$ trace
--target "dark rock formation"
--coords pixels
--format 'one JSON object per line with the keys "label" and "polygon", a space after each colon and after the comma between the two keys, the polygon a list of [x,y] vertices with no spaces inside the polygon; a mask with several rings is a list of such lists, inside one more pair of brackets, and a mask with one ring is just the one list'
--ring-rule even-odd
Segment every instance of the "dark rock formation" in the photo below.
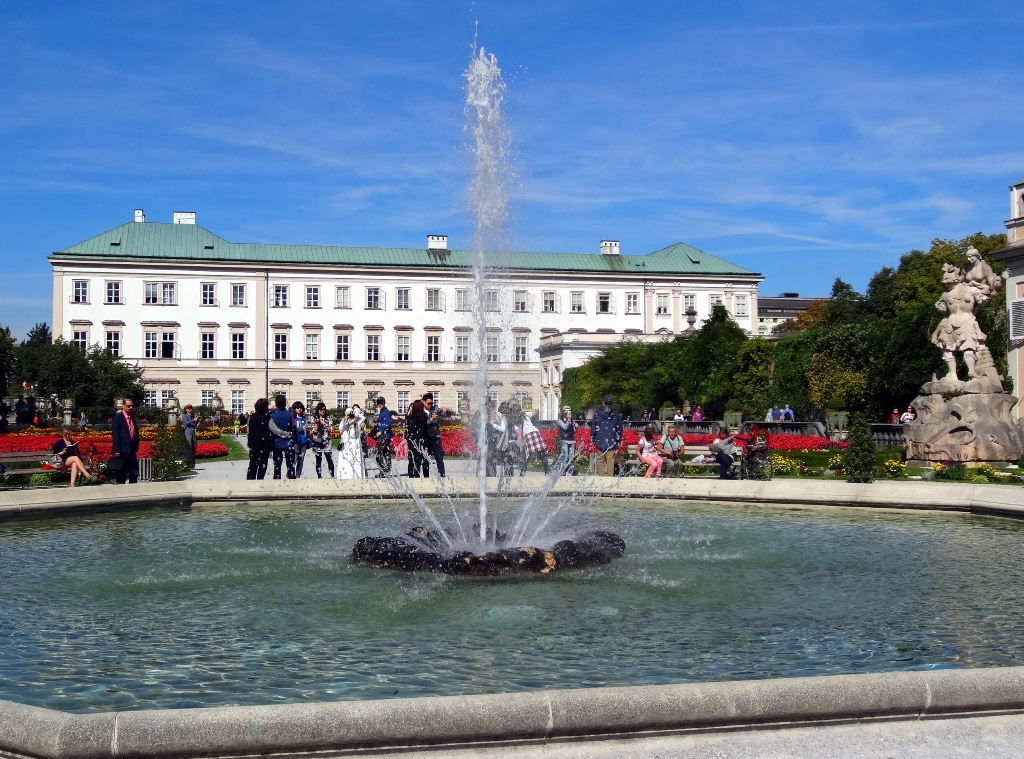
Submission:
{"label": "dark rock formation", "polygon": [[560,541],[549,551],[529,546],[499,549],[482,554],[465,552],[449,555],[442,553],[437,537],[423,528],[416,528],[403,537],[363,537],[354,545],[352,557],[354,564],[371,568],[437,572],[456,575],[495,576],[523,573],[547,574],[555,570],[576,569],[605,564],[624,555],[625,542],[615,534],[599,531],[584,534],[577,539]]}

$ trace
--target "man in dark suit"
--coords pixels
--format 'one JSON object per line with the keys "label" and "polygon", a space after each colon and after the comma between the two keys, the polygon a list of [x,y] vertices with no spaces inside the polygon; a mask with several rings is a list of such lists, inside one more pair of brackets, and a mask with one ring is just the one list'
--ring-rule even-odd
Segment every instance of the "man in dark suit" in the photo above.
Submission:
{"label": "man in dark suit", "polygon": [[118,458],[124,461],[115,471],[116,484],[124,484],[126,480],[131,484],[138,482],[139,468],[137,454],[139,446],[139,434],[138,425],[133,413],[134,401],[129,398],[124,398],[120,412],[116,413],[113,419],[111,429],[112,437],[111,460]]}

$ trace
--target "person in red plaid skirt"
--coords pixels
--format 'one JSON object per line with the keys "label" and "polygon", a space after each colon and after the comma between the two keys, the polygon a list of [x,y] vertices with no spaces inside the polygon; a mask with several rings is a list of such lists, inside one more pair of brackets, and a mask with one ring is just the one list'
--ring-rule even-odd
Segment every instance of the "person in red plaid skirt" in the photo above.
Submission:
{"label": "person in red plaid skirt", "polygon": [[516,429],[516,433],[522,447],[522,460],[520,476],[524,474],[531,459],[536,456],[542,464],[545,475],[549,473],[546,451],[546,445],[541,436],[540,432],[532,422],[532,411],[524,411],[522,424]]}

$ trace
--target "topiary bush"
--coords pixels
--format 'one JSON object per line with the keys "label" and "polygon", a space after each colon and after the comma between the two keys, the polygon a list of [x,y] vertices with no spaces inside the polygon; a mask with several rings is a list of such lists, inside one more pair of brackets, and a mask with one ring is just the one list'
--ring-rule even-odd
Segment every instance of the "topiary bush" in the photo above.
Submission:
{"label": "topiary bush", "polygon": [[873,482],[877,470],[876,446],[872,437],[870,426],[863,414],[858,413],[853,418],[847,438],[847,446],[843,454],[843,470],[847,477],[847,482],[858,483],[868,483]]}
{"label": "topiary bush", "polygon": [[725,404],[726,411],[734,413],[741,412],[743,409],[743,405],[741,401],[737,399],[731,399]]}

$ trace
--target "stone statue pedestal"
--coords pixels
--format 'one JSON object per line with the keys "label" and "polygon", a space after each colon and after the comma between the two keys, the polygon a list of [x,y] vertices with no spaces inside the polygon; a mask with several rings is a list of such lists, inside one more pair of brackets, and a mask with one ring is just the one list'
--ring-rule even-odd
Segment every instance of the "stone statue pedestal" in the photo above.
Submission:
{"label": "stone statue pedestal", "polygon": [[1011,414],[1019,399],[1001,390],[982,390],[981,385],[992,382],[987,376],[968,381],[940,380],[926,383],[912,404],[918,415],[916,420],[905,425],[904,429],[907,442],[907,461],[911,464],[931,463],[945,461],[1001,463],[1016,463],[1024,452],[1024,436]]}

